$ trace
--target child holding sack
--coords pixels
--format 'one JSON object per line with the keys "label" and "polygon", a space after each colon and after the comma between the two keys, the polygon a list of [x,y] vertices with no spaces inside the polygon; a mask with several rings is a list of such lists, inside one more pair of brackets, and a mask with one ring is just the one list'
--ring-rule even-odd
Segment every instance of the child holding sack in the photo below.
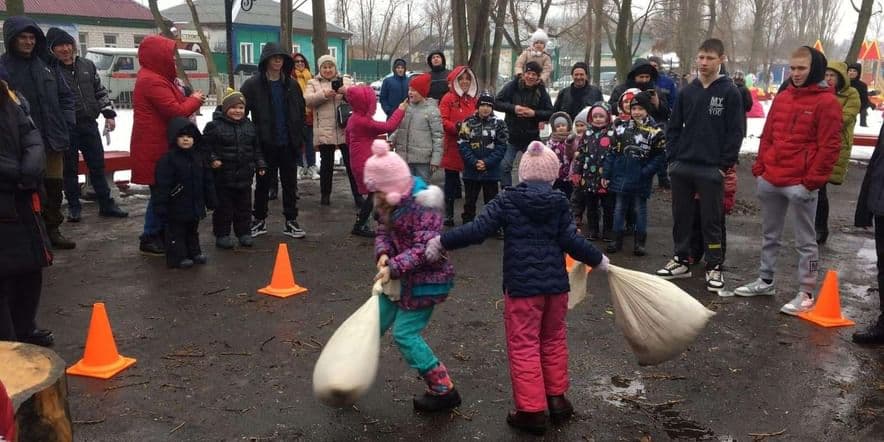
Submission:
{"label": "child holding sack", "polygon": [[453,284],[453,266],[448,262],[430,262],[426,255],[426,242],[440,234],[442,228],[444,199],[442,192],[437,186],[428,186],[420,177],[412,177],[408,166],[402,158],[387,149],[386,143],[379,142],[372,145],[373,154],[365,163],[364,180],[368,190],[374,194],[378,226],[375,241],[375,254],[379,271],[375,279],[384,282],[394,279],[400,280],[400,294],[394,300],[387,296],[379,296],[381,335],[392,326],[393,336],[403,357],[411,367],[416,369],[428,386],[424,395],[413,400],[414,410],[429,412],[446,410],[459,406],[461,399],[444,364],[438,360],[421,335],[429,321],[435,306],[445,300]]}
{"label": "child holding sack", "polygon": [[[610,242],[613,222],[613,197],[602,183],[605,160],[612,146],[611,115],[605,102],[597,102],[576,116],[575,127],[582,125],[587,128],[583,134],[576,140],[577,154],[572,166],[572,177],[575,187],[572,199],[572,206],[578,227],[583,224],[583,213],[587,215],[584,233],[590,241],[602,239]],[[599,221],[600,209],[602,214],[602,236],[600,236]],[[586,125],[588,115],[590,119],[588,127]]]}
{"label": "child holding sack", "polygon": [[546,410],[554,422],[564,421],[573,414],[573,407],[564,396],[569,387],[566,321],[569,285],[564,256],[565,252],[600,271],[607,271],[608,259],[577,233],[568,200],[563,193],[553,189],[552,185],[559,173],[559,161],[555,153],[538,141],[533,141],[520,161],[519,176],[521,184],[497,196],[473,222],[448,231],[428,242],[426,254],[432,259],[439,259],[445,250],[452,250],[479,243],[502,227],[505,231],[503,264],[504,316],[511,379],[516,410],[508,413],[507,422],[512,426],[534,434],[542,434],[547,429]]}
{"label": "child holding sack", "polygon": [[253,238],[250,231],[252,199],[252,184],[256,169],[259,176],[264,176],[267,166],[258,143],[255,125],[245,115],[245,99],[242,93],[228,88],[219,111],[214,112],[213,120],[204,127],[203,144],[208,151],[213,171],[218,205],[212,215],[213,229],[217,247],[224,249],[232,249],[234,245],[233,239],[230,235],[231,225],[240,245],[246,247],[253,246]]}
{"label": "child holding sack", "polygon": [[196,125],[183,117],[176,117],[169,124],[167,133],[169,141],[169,151],[158,161],[155,172],[155,186],[156,192],[152,192],[154,210],[165,229],[166,261],[169,268],[191,268],[195,263],[205,264],[208,258],[202,253],[199,242],[198,226],[201,219],[206,217],[206,208],[213,209],[217,204],[211,171],[206,166],[206,159],[196,146],[200,140],[200,133]]}

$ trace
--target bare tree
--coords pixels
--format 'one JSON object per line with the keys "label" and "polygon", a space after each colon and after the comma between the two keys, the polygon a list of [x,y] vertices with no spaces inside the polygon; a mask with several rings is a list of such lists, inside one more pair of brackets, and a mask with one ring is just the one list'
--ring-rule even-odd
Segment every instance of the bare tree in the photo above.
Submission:
{"label": "bare tree", "polygon": [[[618,78],[625,79],[632,63],[632,59],[641,45],[645,30],[651,18],[660,11],[658,0],[649,0],[645,8],[638,17],[633,17],[632,0],[613,0],[613,8],[607,19],[603,23],[617,67]],[[615,22],[616,26],[612,33],[611,22]]]}
{"label": "bare tree", "polygon": [[[312,0],[313,24],[313,42],[314,56],[318,59],[322,55],[329,54],[326,15],[325,0]],[[319,67],[314,59],[314,65],[318,71]]]}
{"label": "bare tree", "polygon": [[484,84],[484,88],[490,90],[492,94],[496,91],[499,68],[501,49],[504,33],[504,29],[507,7],[510,0],[498,0],[495,9],[494,23],[495,27],[491,55],[491,62],[489,68],[488,78]]}
{"label": "bare tree", "polygon": [[768,40],[769,34],[766,28],[771,14],[771,10],[775,5],[774,0],[750,0],[750,5],[752,9],[753,18],[751,31],[752,38],[747,66],[748,72],[755,72],[760,61],[764,51],[765,41]]}
{"label": "bare tree", "polygon": [[[193,0],[185,0],[191,14],[193,24],[196,29],[200,42],[199,44],[201,53],[204,55],[211,80],[209,94],[218,94],[218,91],[223,89],[210,45],[203,29],[195,6]],[[232,76],[232,73],[227,74]]]}
{"label": "bare tree", "polygon": [[[177,41],[176,37],[172,32],[165,19],[160,12],[157,4],[157,0],[148,0],[150,10],[154,18],[157,27],[163,36]],[[177,76],[183,81],[185,85],[190,86],[190,82],[185,70],[183,68],[179,52],[178,52],[177,48],[174,54]]]}
{"label": "bare tree", "polygon": [[852,39],[850,47],[847,54],[846,61],[849,63],[855,63],[859,55],[859,51],[862,43],[865,39],[866,33],[871,17],[874,0],[862,0],[861,6],[858,8],[853,0],[851,0],[851,5],[858,14],[857,26]]}
{"label": "bare tree", "polygon": [[280,41],[281,49],[290,55],[292,52],[292,15],[293,9],[292,0],[280,0]]}

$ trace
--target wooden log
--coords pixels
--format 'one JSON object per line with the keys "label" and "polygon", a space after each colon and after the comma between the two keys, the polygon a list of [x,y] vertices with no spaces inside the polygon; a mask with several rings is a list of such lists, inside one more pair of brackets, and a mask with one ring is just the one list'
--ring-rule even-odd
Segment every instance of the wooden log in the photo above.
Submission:
{"label": "wooden log", "polygon": [[64,361],[54,352],[48,349],[34,345],[5,341],[0,343],[0,380],[5,386],[16,410],[17,437],[20,442],[32,441],[65,442],[72,441],[72,425],[67,398],[67,387]]}

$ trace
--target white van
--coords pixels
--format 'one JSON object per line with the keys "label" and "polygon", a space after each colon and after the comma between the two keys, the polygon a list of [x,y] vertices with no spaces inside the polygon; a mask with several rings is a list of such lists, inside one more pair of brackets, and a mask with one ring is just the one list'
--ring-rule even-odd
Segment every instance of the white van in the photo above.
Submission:
{"label": "white van", "polygon": [[[94,62],[103,85],[109,90],[111,99],[116,103],[131,103],[133,91],[137,73],[140,68],[137,55],[137,48],[99,48],[87,48],[86,58]],[[200,53],[184,50],[179,50],[182,66],[188,77],[193,88],[208,92],[210,81],[204,56]]]}

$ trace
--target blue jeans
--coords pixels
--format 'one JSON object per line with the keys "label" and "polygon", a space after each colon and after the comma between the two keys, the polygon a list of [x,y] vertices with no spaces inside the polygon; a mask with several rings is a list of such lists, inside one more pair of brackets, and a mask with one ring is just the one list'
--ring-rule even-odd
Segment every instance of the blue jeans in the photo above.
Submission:
{"label": "blue jeans", "polygon": [[153,192],[155,191],[155,187],[151,185],[151,197],[148,202],[145,212],[143,232],[142,239],[149,237],[155,236],[162,232],[164,227],[154,212],[152,201]]}
{"label": "blue jeans", "polygon": [[98,127],[96,121],[80,121],[70,132],[71,147],[65,152],[64,167],[64,192],[68,201],[69,208],[79,209],[81,205],[80,200],[81,193],[77,173],[79,157],[78,153],[82,152],[88,171],[90,179],[100,205],[104,207],[110,199],[110,190],[109,185],[104,175],[104,151]]}
{"label": "blue jeans", "polygon": [[306,140],[309,140],[304,144],[301,155],[298,158],[298,167],[310,167],[316,165],[316,151],[312,145],[313,133],[313,125],[309,125],[305,127]]}
{"label": "blue jeans", "polygon": [[430,170],[431,166],[428,164],[423,164],[409,163],[408,165],[412,176],[416,176],[422,178],[428,186],[431,182],[432,174]]}
{"label": "blue jeans", "polygon": [[509,143],[501,164],[502,175],[501,178],[501,188],[512,186],[512,170],[517,167],[518,161],[524,151],[524,149],[518,147],[510,144]]}
{"label": "blue jeans", "polygon": [[401,309],[385,295],[379,295],[381,336],[392,326],[393,330],[393,337],[399,348],[400,352],[407,363],[421,375],[438,365],[439,361],[421,335],[422,332],[427,325],[434,309],[432,306],[416,310],[407,310]]}
{"label": "blue jeans", "polygon": [[613,231],[616,233],[622,233],[624,230],[627,206],[631,199],[633,212],[635,217],[635,234],[645,235],[647,231],[647,199],[638,194],[631,194],[617,193],[614,214],[614,221]]}

